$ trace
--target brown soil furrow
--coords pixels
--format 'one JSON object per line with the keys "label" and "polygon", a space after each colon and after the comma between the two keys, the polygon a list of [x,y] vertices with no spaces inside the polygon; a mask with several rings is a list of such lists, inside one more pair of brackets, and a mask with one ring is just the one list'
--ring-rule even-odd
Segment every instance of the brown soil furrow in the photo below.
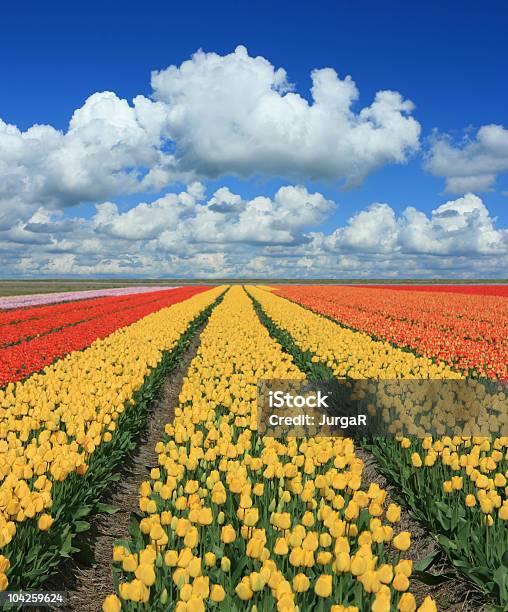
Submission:
{"label": "brown soil furrow", "polygon": [[91,529],[86,535],[86,542],[91,545],[94,554],[95,562],[92,566],[80,566],[73,562],[64,568],[57,579],[66,583],[64,588],[61,583],[53,585],[55,590],[67,590],[69,595],[69,606],[65,609],[80,612],[96,612],[101,610],[104,598],[114,591],[112,575],[112,553],[115,540],[130,538],[130,529],[131,513],[138,511],[139,487],[144,480],[149,479],[150,468],[157,466],[157,455],[154,445],[163,438],[165,424],[172,421],[183,381],[191,361],[196,354],[200,343],[199,335],[201,328],[192,340],[177,369],[169,374],[151,413],[147,429],[141,438],[134,453],[127,458],[121,473],[121,479],[105,502],[119,508],[117,513],[96,515],[91,521]]}

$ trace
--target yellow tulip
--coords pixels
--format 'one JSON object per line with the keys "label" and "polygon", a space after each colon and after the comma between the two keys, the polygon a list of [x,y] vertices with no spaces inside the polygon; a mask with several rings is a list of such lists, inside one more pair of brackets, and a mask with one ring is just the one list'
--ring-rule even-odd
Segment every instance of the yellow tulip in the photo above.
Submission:
{"label": "yellow tulip", "polygon": [[120,612],[121,608],[121,601],[116,595],[112,594],[106,597],[103,602],[102,607],[103,612]]}
{"label": "yellow tulip", "polygon": [[204,599],[208,597],[210,592],[209,581],[209,576],[199,576],[194,579],[192,586],[192,596],[200,599]]}
{"label": "yellow tulip", "polygon": [[466,497],[465,502],[466,506],[469,507],[474,507],[476,504],[476,499],[474,495],[470,494],[469,493]]}
{"label": "yellow tulip", "polygon": [[417,611],[420,612],[437,612],[437,607],[434,601],[430,596],[426,596],[422,604],[418,607]]}
{"label": "yellow tulip", "polygon": [[398,610],[401,612],[416,612],[416,601],[414,596],[410,592],[405,592],[401,597],[398,604]]}
{"label": "yellow tulip", "polygon": [[396,505],[397,504],[390,503],[388,507],[386,513],[386,519],[392,523],[397,523],[400,521],[401,513],[400,506]]}
{"label": "yellow tulip", "polygon": [[9,570],[10,566],[10,562],[8,558],[7,559],[4,555],[0,555],[0,573],[5,573]]}
{"label": "yellow tulip", "polygon": [[221,559],[221,567],[222,571],[226,572],[226,573],[230,571],[230,561],[228,557],[224,556]]}
{"label": "yellow tulip", "polygon": [[154,584],[156,578],[154,569],[152,565],[144,564],[140,564],[135,571],[135,576],[146,586],[150,586]]}
{"label": "yellow tulip", "polygon": [[401,531],[398,535],[394,537],[393,542],[394,547],[401,551],[407,551],[410,547],[411,542],[410,537],[410,533],[406,531]]}
{"label": "yellow tulip", "polygon": [[222,602],[225,598],[226,594],[223,587],[220,585],[215,584],[211,586],[210,593],[210,599],[215,602],[219,603]]}
{"label": "yellow tulip", "polygon": [[394,578],[392,584],[393,588],[398,591],[406,591],[409,587],[409,582],[408,578],[405,574],[401,573],[397,573]]}
{"label": "yellow tulip", "polygon": [[238,597],[242,600],[249,600],[253,597],[253,592],[250,587],[249,583],[247,578],[247,582],[243,581],[236,586],[235,591]]}
{"label": "yellow tulip", "polygon": [[51,527],[54,522],[54,519],[48,514],[44,514],[39,517],[38,522],[38,528],[42,531],[47,531]]}
{"label": "yellow tulip", "polygon": [[282,556],[288,554],[289,550],[287,542],[285,538],[278,538],[275,543],[274,548],[273,550],[274,554]]}
{"label": "yellow tulip", "polygon": [[221,539],[225,544],[229,544],[235,541],[236,537],[236,533],[232,525],[228,524],[228,525],[223,526],[221,532]]}
{"label": "yellow tulip", "polygon": [[293,579],[292,583],[293,589],[296,593],[300,593],[305,592],[309,589],[310,585],[310,580],[306,575],[302,573],[297,573]]}
{"label": "yellow tulip", "polygon": [[325,598],[328,597],[332,594],[332,576],[328,574],[323,574],[318,577],[314,586],[314,590],[317,596]]}
{"label": "yellow tulip", "polygon": [[169,550],[165,553],[164,560],[165,564],[170,567],[173,567],[177,565],[178,559],[178,552],[174,550]]}
{"label": "yellow tulip", "polygon": [[216,563],[216,555],[212,552],[206,552],[204,556],[205,565],[208,567],[213,567]]}
{"label": "yellow tulip", "polygon": [[395,572],[398,573],[404,574],[405,576],[410,577],[412,573],[412,570],[413,564],[412,560],[406,560],[402,559],[404,560],[399,561],[395,567]]}

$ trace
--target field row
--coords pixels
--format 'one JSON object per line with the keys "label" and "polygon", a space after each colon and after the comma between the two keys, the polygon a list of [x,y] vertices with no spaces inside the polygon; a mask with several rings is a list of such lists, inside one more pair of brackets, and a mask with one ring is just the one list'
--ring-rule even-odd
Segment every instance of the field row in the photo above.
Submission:
{"label": "field row", "polygon": [[[125,453],[131,448],[145,421],[156,389],[172,367],[189,330],[199,322],[224,289],[220,288],[203,291],[189,288],[178,300],[176,292],[169,292],[174,304],[168,308],[164,297],[159,300],[158,312],[134,310],[138,321],[121,328],[102,339],[96,339],[84,350],[71,352],[40,373],[32,375],[25,382],[9,383],[0,393],[0,547],[2,551],[0,586],[27,587],[36,586],[55,564],[73,551],[73,536],[89,527],[84,518],[94,510],[102,492],[110,485]],[[117,316],[114,322],[116,328],[122,319]]]}
{"label": "field row", "polygon": [[[384,507],[386,492],[363,479],[363,466],[350,439],[334,438],[277,440],[259,436],[256,410],[257,382],[261,378],[304,379],[304,375],[262,325],[245,290],[234,286],[213,313],[201,338],[201,347],[189,368],[173,423],[166,426],[166,435],[157,446],[159,464],[140,488],[140,519],[132,541],[117,544],[113,552],[117,591],[104,601],[105,612],[137,608],[138,602],[147,603],[150,609],[192,610],[217,609],[240,610],[246,605],[257,610],[389,610],[416,610],[415,600],[409,589],[413,563],[404,556],[411,544],[410,533],[397,530],[401,510],[394,504]],[[429,597],[419,610],[434,610],[435,605]]]}
{"label": "field row", "polygon": [[155,286],[138,286],[77,291],[58,292],[7,297],[0,297],[0,310],[19,309],[34,307],[56,303],[97,298],[97,297],[116,296],[139,294],[171,289],[175,287]]}
{"label": "field row", "polygon": [[386,288],[331,287],[315,286],[288,286],[279,289],[279,294],[317,312],[331,317],[346,325],[380,339],[387,340],[397,346],[410,348],[419,354],[476,376],[485,376],[501,379],[508,378],[508,300],[502,297],[430,292],[399,291]]}
{"label": "field row", "polygon": [[20,380],[52,363],[56,359],[75,351],[82,350],[96,340],[105,338],[116,330],[133,323],[152,313],[205,291],[206,287],[183,287],[172,291],[151,292],[144,295],[134,295],[122,298],[105,298],[63,305],[56,307],[52,306],[23,311],[28,316],[35,311],[38,318],[0,326],[0,385]]}
{"label": "field row", "polygon": [[371,284],[367,285],[356,285],[356,286],[374,289],[384,289],[400,291],[441,293],[462,294],[467,294],[481,296],[491,296],[508,297],[508,284],[480,285],[463,285],[459,284],[445,285],[438,284],[434,285],[418,285],[414,284],[398,285],[386,284],[378,285]]}
{"label": "field row", "polygon": [[[106,315],[114,316],[115,314],[133,307],[159,302],[161,297],[169,297],[165,292],[151,292],[144,295],[113,297],[107,297],[75,302],[67,302],[54,306],[47,306],[34,309],[12,312],[26,315],[24,319],[12,321],[8,323],[0,324],[0,347],[16,344],[39,336],[84,322],[102,318]],[[178,297],[178,292],[174,295]]]}

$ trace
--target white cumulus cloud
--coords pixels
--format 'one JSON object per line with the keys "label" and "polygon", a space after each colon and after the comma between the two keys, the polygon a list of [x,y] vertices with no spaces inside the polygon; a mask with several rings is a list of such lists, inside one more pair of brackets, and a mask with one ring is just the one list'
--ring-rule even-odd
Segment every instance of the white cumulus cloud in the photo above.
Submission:
{"label": "white cumulus cloud", "polygon": [[508,229],[499,227],[480,197],[472,194],[442,203],[428,214],[411,206],[398,213],[388,203],[375,203],[358,212],[330,232],[320,231],[320,224],[331,215],[336,205],[319,193],[310,193],[305,187],[290,185],[282,187],[274,195],[245,198],[222,186],[207,198],[203,184],[194,183],[181,193],[169,193],[150,202],[142,202],[123,212],[113,201],[97,204],[93,218],[70,218],[57,212],[36,211],[26,223],[19,221],[0,233],[0,267],[14,277],[69,275],[171,276],[220,278],[227,277],[331,278],[362,277],[503,277],[508,266]]}
{"label": "white cumulus cloud", "polygon": [[469,193],[463,197],[449,201],[437,207],[429,216],[413,207],[407,207],[398,217],[393,209],[387,204],[375,204],[352,216],[344,227],[337,229],[330,235],[321,239],[327,248],[342,252],[388,254],[393,255],[397,254],[439,256],[470,256],[504,254],[508,253],[508,230],[495,228],[495,223],[483,201],[476,195]]}
{"label": "white cumulus cloud", "polygon": [[372,104],[355,113],[353,106],[360,94],[350,75],[341,79],[333,68],[316,69],[312,73],[311,102],[295,91],[282,67],[277,69],[264,57],[251,57],[244,46],[238,46],[233,53],[224,56],[200,51],[179,67],[173,66],[151,75],[155,99],[168,107],[168,135],[175,143],[177,159],[180,169],[211,177],[232,173],[242,176],[250,176],[256,173],[316,179],[344,180],[350,184],[358,184],[371,172],[387,163],[403,163],[419,146],[420,125],[411,115],[413,104],[394,91],[379,91]]}
{"label": "white cumulus cloud", "polygon": [[497,176],[508,171],[508,130],[501,125],[491,124],[480,127],[474,138],[468,137],[456,145],[448,135],[437,135],[433,140],[430,151],[425,162],[425,168],[433,174],[446,179],[445,192],[461,194],[471,191],[490,191],[495,184]]}
{"label": "white cumulus cloud", "polygon": [[290,177],[298,180],[319,179],[357,184],[373,171],[386,164],[404,163],[419,146],[420,125],[412,116],[413,104],[394,91],[379,91],[371,104],[355,112],[358,90],[351,77],[340,78],[331,67],[313,70],[310,102],[290,84],[285,71],[274,67],[265,57],[251,57],[243,46],[233,52],[224,56],[199,51],[179,66],[171,66],[152,75],[152,92],[149,97],[138,95],[130,102],[109,91],[94,93],[74,112],[66,130],[59,130],[50,125],[35,124],[25,131],[0,119],[0,229],[9,227],[17,220],[26,221],[38,208],[61,209],[88,202],[94,203],[131,193],[164,190],[169,184],[234,174],[244,177],[257,175]]}
{"label": "white cumulus cloud", "polygon": [[310,193],[303,186],[287,186],[279,188],[273,199],[261,195],[246,201],[225,187],[219,188],[207,202],[203,201],[203,188],[194,182],[188,190],[179,194],[169,193],[151,203],[142,203],[121,214],[116,205],[108,202],[96,206],[97,211],[91,222],[96,232],[116,238],[127,240],[157,240],[156,247],[168,250],[181,250],[183,244],[199,243],[203,244],[242,243],[293,243],[301,240],[303,230],[321,223],[335,206],[320,193]]}
{"label": "white cumulus cloud", "polygon": [[48,125],[35,125],[24,132],[0,120],[0,225],[9,223],[15,213],[24,219],[41,205],[50,208],[62,208],[151,187],[146,170],[168,162],[161,150],[161,129],[164,106],[138,95],[132,106],[109,91],[91,95],[82,107],[74,112],[66,132],[59,131]]}

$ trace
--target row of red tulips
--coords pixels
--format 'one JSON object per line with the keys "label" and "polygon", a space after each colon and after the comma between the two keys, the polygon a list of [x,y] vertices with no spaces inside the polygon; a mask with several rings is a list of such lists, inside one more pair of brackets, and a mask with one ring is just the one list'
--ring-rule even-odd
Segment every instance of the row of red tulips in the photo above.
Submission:
{"label": "row of red tulips", "polygon": [[76,350],[81,350],[91,344],[94,340],[105,337],[117,330],[161,309],[189,298],[194,295],[208,289],[208,287],[189,286],[169,291],[160,291],[157,299],[148,301],[146,296],[132,296],[129,308],[125,308],[119,311],[107,311],[101,316],[18,344],[0,349],[0,386],[20,380],[50,364],[56,359]]}
{"label": "row of red tulips", "polygon": [[355,329],[363,331],[378,338],[387,340],[400,347],[407,347],[426,357],[437,359],[464,371],[471,371],[478,375],[504,379],[508,377],[508,301],[501,297],[444,293],[400,291],[387,289],[337,286],[287,286],[279,289],[279,294],[297,302],[315,311],[329,316]]}
{"label": "row of red tulips", "polygon": [[[20,323],[26,321],[32,321],[46,318],[50,316],[57,317],[73,311],[78,307],[93,307],[97,304],[116,303],[122,303],[117,300],[123,300],[163,291],[172,291],[174,287],[162,288],[156,286],[152,292],[140,291],[135,288],[129,288],[123,293],[108,295],[90,295],[87,297],[83,297],[83,293],[89,294],[93,292],[83,292],[75,291],[76,298],[58,302],[51,302],[47,304],[36,304],[28,306],[24,303],[18,307],[3,310],[0,302],[0,327]],[[49,297],[54,294],[48,294]]]}
{"label": "row of red tulips", "polygon": [[133,305],[139,306],[159,301],[162,297],[166,297],[167,291],[160,291],[139,295],[133,295],[117,297],[106,297],[89,300],[69,302],[62,305],[42,307],[19,311],[23,314],[33,312],[37,318],[30,318],[7,325],[0,326],[0,347],[10,345],[76,324],[98,318],[132,308]]}
{"label": "row of red tulips", "polygon": [[358,285],[358,287],[373,288],[378,288],[394,290],[440,293],[469,294],[474,295],[489,296],[508,297],[508,285],[390,285],[386,284],[384,285]]}

